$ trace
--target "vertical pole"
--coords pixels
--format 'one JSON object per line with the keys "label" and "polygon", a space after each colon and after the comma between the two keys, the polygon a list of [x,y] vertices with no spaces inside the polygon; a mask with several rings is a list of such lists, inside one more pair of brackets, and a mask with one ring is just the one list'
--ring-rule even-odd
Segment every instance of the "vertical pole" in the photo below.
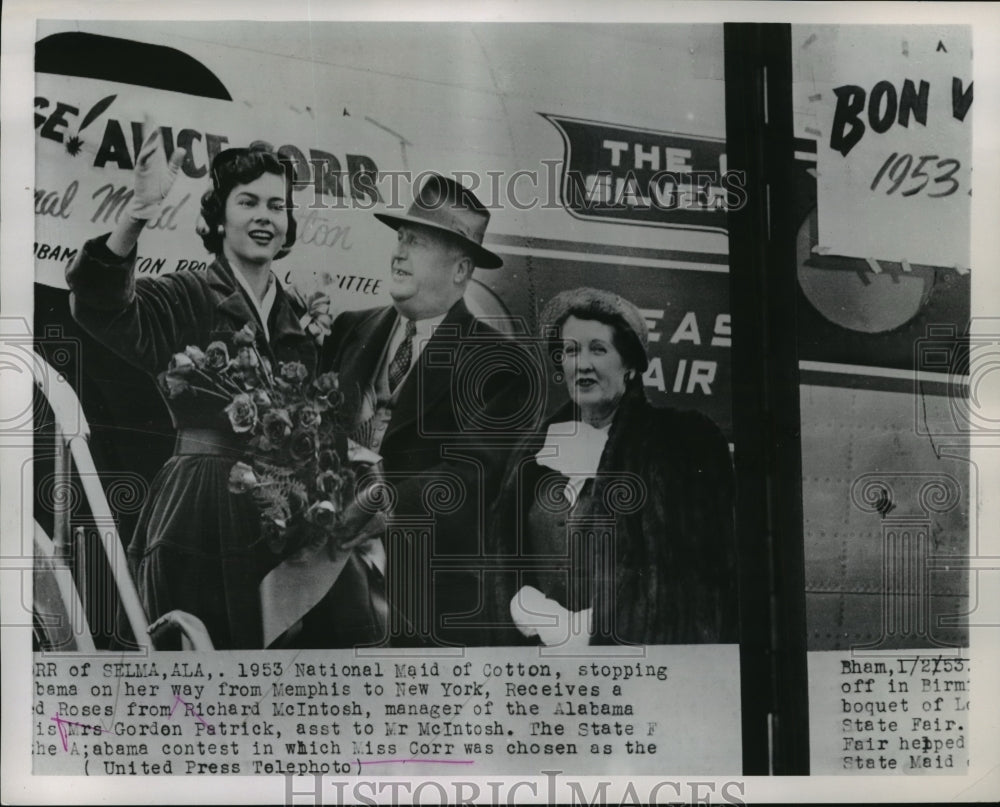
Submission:
{"label": "vertical pole", "polygon": [[[737,477],[737,525],[740,554],[744,774],[809,774],[809,745],[803,528],[801,496],[801,457],[796,319],[797,289],[795,250],[795,223],[791,206],[793,146],[790,24],[725,24],[725,76],[728,170],[745,172],[747,202],[728,216],[730,261],[735,462]],[[770,747],[759,740],[770,731]]]}
{"label": "vertical pole", "polygon": [[70,450],[61,426],[56,422],[54,429],[54,458],[52,495],[53,511],[53,542],[57,556],[66,562],[72,549],[70,542],[70,511],[73,500],[71,486],[71,465]]}
{"label": "vertical pole", "polygon": [[86,531],[83,526],[77,526],[73,531],[73,551],[79,599],[83,609],[83,614],[78,615],[74,622],[73,629],[78,634],[85,631],[90,631],[91,625],[90,573],[91,561],[89,554],[89,544]]}

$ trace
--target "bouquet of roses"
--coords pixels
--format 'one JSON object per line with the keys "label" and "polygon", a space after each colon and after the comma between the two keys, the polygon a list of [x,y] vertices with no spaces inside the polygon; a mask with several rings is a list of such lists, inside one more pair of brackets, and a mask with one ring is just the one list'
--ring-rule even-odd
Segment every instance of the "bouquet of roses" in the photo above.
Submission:
{"label": "bouquet of roses", "polygon": [[249,323],[233,336],[232,346],[216,340],[203,349],[191,346],[174,356],[160,380],[168,396],[193,395],[218,399],[234,433],[246,438],[247,460],[234,463],[229,479],[230,492],[253,495],[261,516],[261,537],[275,554],[291,553],[304,548],[315,549],[325,545],[353,496],[359,463],[376,463],[379,458],[373,453],[348,444],[342,409],[344,400],[336,374],[328,371],[313,378],[301,362],[278,363],[276,369],[256,348],[253,326]]}

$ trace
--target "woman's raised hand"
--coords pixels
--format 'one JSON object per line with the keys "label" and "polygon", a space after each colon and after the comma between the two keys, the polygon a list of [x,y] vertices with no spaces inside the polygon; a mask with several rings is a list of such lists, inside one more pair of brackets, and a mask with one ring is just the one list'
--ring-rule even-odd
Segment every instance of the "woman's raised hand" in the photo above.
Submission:
{"label": "woman's raised hand", "polygon": [[[167,160],[165,153],[161,132],[158,127],[152,127],[152,133],[145,140],[137,157],[134,178],[133,196],[127,208],[127,215],[119,218],[106,243],[108,249],[115,255],[126,257],[132,252],[147,221],[157,217],[160,207],[170,191],[186,155],[186,150],[177,147]],[[151,127],[148,117],[143,128],[147,132]]]}
{"label": "woman's raised hand", "polygon": [[136,161],[134,176],[134,194],[129,209],[129,214],[132,219],[143,221],[155,218],[161,205],[171,190],[187,152],[181,148],[175,148],[168,161],[166,157],[161,130],[157,126],[143,143]]}

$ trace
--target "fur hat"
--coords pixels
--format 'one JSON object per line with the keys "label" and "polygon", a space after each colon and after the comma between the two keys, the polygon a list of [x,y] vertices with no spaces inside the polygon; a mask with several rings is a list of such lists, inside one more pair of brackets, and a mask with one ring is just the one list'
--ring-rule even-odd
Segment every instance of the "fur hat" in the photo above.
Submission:
{"label": "fur hat", "polygon": [[560,338],[563,324],[570,316],[601,321],[617,328],[630,346],[633,356],[622,356],[625,360],[636,365],[637,370],[644,372],[648,366],[648,329],[644,318],[636,306],[616,293],[594,288],[583,287],[559,292],[545,306],[540,316],[542,336],[552,341]]}

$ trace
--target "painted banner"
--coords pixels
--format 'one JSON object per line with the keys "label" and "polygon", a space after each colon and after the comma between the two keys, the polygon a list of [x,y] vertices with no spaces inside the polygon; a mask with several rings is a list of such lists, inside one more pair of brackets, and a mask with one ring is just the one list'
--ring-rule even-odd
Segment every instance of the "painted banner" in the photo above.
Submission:
{"label": "painted banner", "polygon": [[813,117],[813,124],[805,129],[818,138],[819,253],[853,257],[967,269],[970,262],[972,60],[969,27],[900,27],[892,29],[859,26],[844,28],[802,26],[796,29],[797,79],[803,87],[804,103],[796,112]]}
{"label": "painted banner", "polygon": [[726,231],[726,210],[740,207],[746,200],[743,174],[726,173],[725,143],[723,138],[696,137],[585,120],[546,115],[563,137],[565,145],[561,189],[563,204],[572,215],[582,219],[604,219],[632,224]]}
{"label": "painted banner", "polygon": [[281,279],[307,292],[320,288],[334,290],[341,307],[360,307],[380,294],[382,265],[387,264],[390,244],[386,242],[385,254],[358,256],[357,244],[377,243],[384,229],[371,214],[371,208],[382,200],[375,186],[360,179],[384,168],[398,168],[398,146],[349,117],[317,116],[305,111],[266,117],[233,102],[156,92],[155,107],[145,95],[112,83],[38,73],[35,103],[36,144],[35,237],[36,281],[63,288],[65,267],[85,240],[111,230],[132,196],[134,159],[141,144],[144,123],[154,114],[168,151],[183,147],[187,153],[178,178],[158,218],[149,222],[139,245],[137,272],[154,276],[181,269],[202,270],[210,259],[194,231],[202,194],[208,189],[207,168],[219,150],[266,139],[295,166],[294,202],[299,230],[296,248],[274,268]]}

